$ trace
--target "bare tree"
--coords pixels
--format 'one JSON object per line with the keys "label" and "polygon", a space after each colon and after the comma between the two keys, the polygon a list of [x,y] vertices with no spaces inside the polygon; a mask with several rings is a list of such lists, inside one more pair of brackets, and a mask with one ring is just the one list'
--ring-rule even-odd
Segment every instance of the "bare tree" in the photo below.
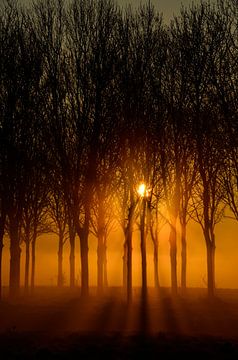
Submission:
{"label": "bare tree", "polygon": [[220,148],[219,143],[222,133],[219,124],[219,114],[217,107],[213,106],[212,101],[214,90],[212,83],[212,76],[213,64],[219,53],[224,33],[223,31],[216,31],[223,28],[223,20],[209,4],[202,4],[182,12],[184,34],[187,38],[184,42],[189,59],[187,70],[190,74],[189,79],[189,100],[192,118],[193,136],[198,167],[199,181],[196,187],[196,192],[194,195],[196,219],[202,227],[207,251],[207,257],[208,295],[213,297],[215,289],[215,236],[214,231],[216,223],[221,220],[223,213],[223,207],[221,203],[222,197],[222,192],[219,180],[220,173],[223,161],[223,153]]}
{"label": "bare tree", "polygon": [[8,22],[11,21],[11,14],[7,13],[7,17],[1,7],[0,24],[0,35],[1,33],[0,41],[1,63],[0,61],[1,71],[1,90],[0,94],[1,108],[0,133],[0,301],[2,297],[2,253],[4,244],[3,241],[4,233],[5,229],[6,215],[5,185],[5,181],[4,177],[5,169],[6,163],[5,165],[6,157],[5,158],[6,151],[6,147],[4,129],[4,124],[2,120],[4,117],[4,111],[5,107],[4,105],[6,98],[6,94],[4,91],[4,75],[3,77],[4,71],[4,55],[6,56],[5,44],[7,32],[4,31]]}
{"label": "bare tree", "polygon": [[238,72],[237,63],[237,49],[238,45],[237,41],[238,25],[237,19],[238,9],[238,2],[235,0],[219,1],[217,10],[222,21],[222,27],[220,24],[220,31],[223,30],[224,35],[220,43],[220,50],[215,61],[213,63],[212,79],[216,93],[214,101],[220,112],[219,124],[223,131],[223,136],[220,146],[224,153],[224,163],[220,181],[224,191],[224,201],[228,206],[234,217],[238,221],[238,198],[237,194],[238,184],[238,154],[237,131],[237,114],[238,108],[237,95],[237,76]]}
{"label": "bare tree", "polygon": [[66,208],[63,194],[61,190],[61,186],[58,187],[55,183],[53,192],[49,196],[49,214],[52,220],[54,225],[51,231],[58,236],[58,270],[57,283],[58,287],[62,287],[64,285],[63,272],[63,248],[66,242],[67,238],[66,233],[67,235],[67,212]]}
{"label": "bare tree", "polygon": [[[162,185],[157,177],[156,177],[154,185],[150,190],[151,192],[151,198],[149,203],[148,212],[148,224],[150,236],[153,243],[154,253],[153,251],[154,261],[154,285],[156,289],[160,289],[159,272],[159,235],[164,225],[168,222],[162,211],[162,206],[164,202],[163,200]],[[156,163],[157,165],[157,160]]]}
{"label": "bare tree", "polygon": [[178,208],[181,227],[181,288],[184,293],[186,289],[187,257],[187,241],[186,230],[187,224],[191,217],[190,210],[192,193],[197,177],[197,165],[196,156],[192,134],[192,127],[191,114],[189,108],[190,74],[188,70],[190,56],[187,47],[183,45],[187,40],[187,25],[186,18],[174,18],[170,27],[170,43],[169,62],[171,67],[170,71],[172,84],[170,96],[171,101],[169,106],[172,108],[172,114],[171,121],[176,129],[174,133],[174,150],[177,154],[176,159],[178,172],[177,177],[179,177],[179,191]]}
{"label": "bare tree", "polygon": [[[124,259],[127,259],[127,276],[128,296],[131,292],[131,261],[132,247],[131,247],[133,224],[139,212],[140,216],[141,249],[142,263],[142,290],[145,295],[147,288],[146,239],[148,231],[147,207],[148,203],[148,199],[139,198],[136,191],[140,181],[144,181],[147,187],[154,186],[150,183],[152,175],[151,172],[151,144],[155,138],[155,134],[153,134],[153,125],[155,106],[155,98],[158,94],[160,85],[154,85],[158,84],[156,76],[159,76],[163,61],[163,57],[157,56],[158,47],[161,45],[161,17],[157,15],[151,3],[139,8],[138,12],[134,15],[129,8],[125,14],[124,20],[121,26],[121,51],[122,55],[121,74],[122,107],[121,133],[123,138],[122,155],[122,174],[123,194],[121,204],[126,216],[124,224],[125,240],[125,252]],[[154,93],[155,87],[158,92]]]}
{"label": "bare tree", "polygon": [[4,129],[5,143],[5,166],[4,171],[6,199],[5,199],[10,239],[10,251],[11,255],[10,266],[10,294],[13,296],[18,295],[20,287],[20,238],[23,215],[24,202],[27,189],[28,171],[31,166],[32,154],[35,148],[34,145],[35,138],[32,132],[32,117],[36,109],[36,101],[41,75],[41,57],[38,58],[39,54],[33,33],[28,32],[24,11],[20,12],[15,1],[8,1],[5,6],[5,14],[3,20],[5,39],[5,51],[3,51],[3,69],[2,80],[4,99],[4,109],[2,129]]}
{"label": "bare tree", "polygon": [[104,121],[107,117],[108,110],[104,101],[107,97],[115,76],[114,61],[117,51],[115,37],[115,28],[117,13],[115,5],[110,1],[93,1],[87,2],[83,0],[79,2],[73,1],[68,17],[68,40],[70,45],[71,59],[71,65],[74,76],[71,84],[72,114],[75,123],[76,135],[76,146],[80,156],[77,160],[77,171],[74,172],[76,176],[74,183],[79,185],[74,194],[72,210],[74,214],[75,227],[80,239],[81,249],[82,279],[82,291],[86,296],[88,292],[88,240],[92,201],[97,179],[98,150],[104,138],[102,130]]}
{"label": "bare tree", "polygon": [[[37,168],[35,163],[31,172],[32,173],[28,173],[29,185],[27,189],[26,195],[24,203],[23,216],[21,235],[21,239],[25,242],[26,251],[25,262],[25,292],[28,293],[29,285],[29,278],[31,278],[30,282],[31,286],[31,292],[33,292],[35,283],[35,266],[36,256],[35,251],[36,241],[39,236],[45,233],[49,233],[51,229],[47,219],[48,191],[48,187],[46,184],[45,177],[41,166]],[[31,277],[30,276],[30,256],[31,258]],[[31,253],[30,250],[30,245],[31,247]]]}
{"label": "bare tree", "polygon": [[[97,278],[98,290],[99,294],[102,294],[104,289],[108,286],[107,263],[107,240],[110,233],[114,228],[115,221],[113,197],[112,189],[108,188],[109,187],[101,182],[96,186],[96,193],[95,191],[96,198],[92,210],[91,224],[92,232],[98,239],[97,260]],[[107,176],[106,172],[105,174],[106,178]]]}

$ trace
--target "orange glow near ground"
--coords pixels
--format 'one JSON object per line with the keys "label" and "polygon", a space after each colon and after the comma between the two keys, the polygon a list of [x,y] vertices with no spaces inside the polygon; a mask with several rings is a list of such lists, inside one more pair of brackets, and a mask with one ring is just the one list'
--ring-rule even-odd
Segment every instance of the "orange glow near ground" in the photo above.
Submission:
{"label": "orange glow near ground", "polygon": [[[216,284],[217,288],[238,288],[237,277],[238,279],[237,257],[238,245],[236,236],[238,224],[228,219],[226,219],[216,227]],[[189,287],[201,287],[206,288],[206,252],[204,239],[199,225],[191,221],[188,226],[187,239],[188,262],[187,265],[187,281]],[[57,280],[57,236],[49,234],[41,237],[37,240],[36,257],[36,285],[56,286]],[[124,240],[122,230],[118,227],[111,234],[108,239],[107,249],[108,271],[108,276],[109,286],[122,286],[122,268],[123,246]],[[159,272],[160,282],[162,286],[170,286],[170,276],[169,237],[169,226],[164,226],[159,235]],[[139,231],[135,229],[133,235],[133,286],[141,286],[141,260]],[[90,236],[89,243],[89,263],[90,285],[95,286],[97,282],[97,240],[94,236]],[[153,272],[153,244],[148,234],[147,241],[147,265],[148,285],[153,286],[154,277]],[[5,245],[3,251],[3,285],[7,287],[9,280],[9,241],[5,238]],[[69,286],[69,256],[70,248],[67,242],[64,249],[63,269],[65,280],[65,285]],[[80,257],[79,240],[77,237],[76,242],[76,283],[80,286]],[[180,286],[181,258],[181,248],[180,239],[179,237],[177,242],[178,282]],[[24,280],[25,248],[22,243],[21,266],[21,283],[23,286]],[[180,230],[178,226],[178,234]]]}

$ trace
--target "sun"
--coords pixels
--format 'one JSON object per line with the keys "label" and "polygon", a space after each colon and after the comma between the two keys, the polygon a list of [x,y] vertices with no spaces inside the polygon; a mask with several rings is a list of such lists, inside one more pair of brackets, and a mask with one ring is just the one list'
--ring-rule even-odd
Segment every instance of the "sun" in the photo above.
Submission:
{"label": "sun", "polygon": [[144,197],[146,194],[146,185],[143,183],[141,183],[138,187],[137,191],[139,195],[139,196]]}

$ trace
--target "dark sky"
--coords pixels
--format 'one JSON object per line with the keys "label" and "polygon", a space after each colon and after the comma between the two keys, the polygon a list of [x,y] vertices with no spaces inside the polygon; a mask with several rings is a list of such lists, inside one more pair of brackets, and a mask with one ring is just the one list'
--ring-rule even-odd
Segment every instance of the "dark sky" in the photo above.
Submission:
{"label": "dark sky", "polygon": [[[182,4],[185,6],[191,5],[193,3],[195,4],[200,2],[200,0],[151,0],[152,4],[164,14],[165,19],[169,19],[174,15],[172,14],[177,14]],[[118,3],[123,5],[131,3],[131,4],[137,6],[141,4],[139,3],[146,3],[146,0],[118,0]]]}
{"label": "dark sky", "polygon": [[[160,10],[163,14],[165,19],[167,20],[174,16],[173,15],[173,14],[177,14],[182,4],[186,6],[193,4],[191,3],[195,3],[195,4],[200,2],[200,0],[151,0],[155,7]],[[117,0],[118,4],[123,5],[131,4],[134,6],[140,6],[138,5],[148,2],[145,0]],[[28,3],[32,0],[19,0],[19,1],[24,3]]]}

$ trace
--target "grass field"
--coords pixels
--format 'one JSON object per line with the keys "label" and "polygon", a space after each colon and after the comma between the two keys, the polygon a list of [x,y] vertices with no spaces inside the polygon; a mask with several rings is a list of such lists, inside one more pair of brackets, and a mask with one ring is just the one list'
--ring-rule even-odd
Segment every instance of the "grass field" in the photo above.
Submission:
{"label": "grass field", "polygon": [[238,359],[238,290],[217,290],[217,297],[212,301],[207,299],[205,289],[189,289],[185,296],[172,297],[168,289],[162,289],[159,294],[150,289],[146,300],[141,300],[140,289],[134,289],[133,303],[128,306],[120,289],[111,287],[103,297],[96,296],[95,289],[91,289],[91,296],[86,300],[80,298],[78,291],[60,290],[53,288],[37,288],[33,296],[21,296],[16,302],[9,302],[6,296],[0,304],[0,359],[70,359],[74,357],[96,359],[101,358],[117,359],[156,358],[160,355],[165,355],[202,356],[211,358]]}

